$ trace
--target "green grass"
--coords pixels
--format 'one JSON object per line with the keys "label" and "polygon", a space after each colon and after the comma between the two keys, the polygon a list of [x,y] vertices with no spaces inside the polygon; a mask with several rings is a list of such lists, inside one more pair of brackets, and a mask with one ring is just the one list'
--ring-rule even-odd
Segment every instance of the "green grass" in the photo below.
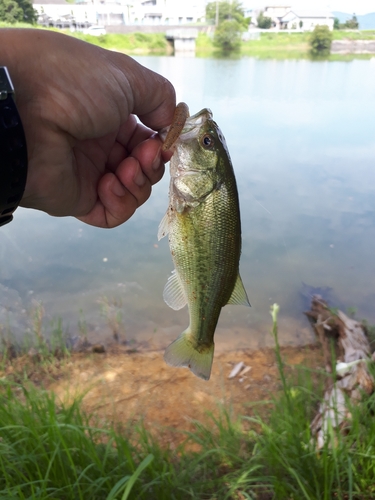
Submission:
{"label": "green grass", "polygon": [[106,49],[129,53],[151,53],[155,55],[167,54],[167,42],[163,33],[144,33],[138,32],[127,34],[113,34],[109,33],[105,35],[99,36],[86,35],[81,32],[72,32],[69,30],[60,30],[52,28],[45,28],[41,26],[24,23],[8,24],[0,21],[0,28],[32,28],[45,29],[60,32]]}
{"label": "green grass", "polygon": [[[168,466],[158,450],[155,455],[148,453],[144,457],[121,436],[110,430],[97,429],[90,424],[79,408],[79,400],[69,407],[59,406],[51,395],[22,387],[12,387],[8,386],[4,392],[1,403],[0,418],[1,424],[0,463],[0,494],[10,498],[31,499],[72,499],[117,498],[121,491],[131,487],[140,493],[143,487],[153,488],[152,481],[155,473],[159,481],[168,476]],[[144,468],[149,469],[141,484],[136,484],[136,476]],[[158,454],[159,466],[155,472],[153,464]]]}
{"label": "green grass", "polygon": [[[242,42],[240,52],[240,56],[256,57],[261,58],[275,58],[279,59],[292,58],[308,58],[308,40],[309,34],[265,33],[261,33],[260,39]],[[199,34],[196,43],[196,53],[198,57],[220,56],[218,50],[214,47],[212,38],[205,34]]]}
{"label": "green grass", "polygon": [[0,28],[11,28],[15,27],[20,28],[33,28],[37,27],[35,24],[35,26],[28,23],[24,23],[18,22],[14,24],[7,23],[3,21],[0,21]]}
{"label": "green grass", "polygon": [[356,31],[338,30],[334,30],[333,33],[333,40],[341,40],[345,39],[352,40],[374,40],[375,38],[375,30],[366,30]]}
{"label": "green grass", "polygon": [[11,362],[13,358],[18,357],[28,354],[30,358],[39,363],[46,363],[53,362],[57,359],[71,355],[68,346],[68,333],[64,331],[61,318],[53,319],[46,327],[44,318],[45,312],[42,303],[36,303],[28,312],[30,325],[21,340],[17,340],[15,336],[9,328],[0,325],[0,369],[4,369],[5,365]]}
{"label": "green grass", "polygon": [[[207,431],[197,428],[196,439],[200,439],[207,449],[198,454],[166,450],[157,445],[142,427],[131,431],[116,431],[112,428],[96,428],[88,417],[81,412],[79,400],[68,406],[57,403],[52,395],[39,390],[4,383],[0,406],[0,498],[35,499],[96,499],[149,498],[161,499],[214,498],[217,493],[222,498],[227,497],[231,489],[241,483],[241,479],[227,470],[240,465],[245,468],[246,462],[238,457],[236,444],[241,437],[239,432],[229,421],[222,425],[218,422],[219,438],[207,442]],[[247,465],[248,472],[254,470],[253,466]],[[220,429],[223,434],[220,440]]]}
{"label": "green grass", "polygon": [[310,424],[322,396],[326,374],[301,367],[291,370],[281,356],[277,334],[277,309],[272,310],[276,360],[279,369],[281,393],[270,395],[272,407],[267,417],[254,415],[258,402],[249,402],[253,414],[234,419],[229,408],[222,408],[218,417],[211,416],[208,426],[195,421],[194,431],[186,433],[186,442],[175,450],[163,448],[142,426],[125,425],[120,430],[109,424],[103,427],[96,424],[95,417],[84,414],[80,398],[68,405],[57,402],[53,394],[35,388],[29,383],[19,385],[2,379],[0,389],[0,499],[76,500],[175,499],[259,499],[298,499],[324,500],[373,499],[375,495],[375,396],[368,396],[356,407],[351,408],[352,418],[351,426],[345,436],[331,427],[327,428],[326,445],[318,453],[310,431]]}
{"label": "green grass", "polygon": [[275,404],[275,408],[268,423],[261,422],[261,431],[258,441],[260,459],[269,475],[271,486],[277,498],[331,499],[335,498],[346,499],[350,498],[371,499],[375,497],[375,453],[374,449],[375,425],[373,417],[374,401],[373,396],[364,404],[352,409],[353,418],[351,429],[345,437],[332,428],[328,429],[326,444],[320,452],[316,451],[314,443],[311,439],[309,424],[312,411],[316,406],[311,404],[318,399],[313,391],[304,389],[293,392],[289,400],[284,396]]}
{"label": "green grass", "polygon": [[[261,33],[259,40],[253,40],[242,42],[240,56],[253,57],[264,59],[310,59],[309,46],[309,39],[311,35],[309,32],[301,33],[296,33],[270,32],[268,33]],[[205,34],[199,34],[196,44],[196,52],[198,57],[205,57],[220,56],[213,45],[212,38]],[[350,39],[361,39],[366,40],[375,39],[375,31],[367,30],[369,31],[352,32],[335,30],[333,33],[333,40]],[[370,54],[360,54],[336,55],[328,56],[327,60],[348,61],[357,58],[367,59],[374,56]]]}
{"label": "green grass", "polygon": [[75,32],[73,33],[67,32],[65,33],[85,41],[102,47],[108,49],[116,50],[121,52],[132,53],[136,52],[141,53],[166,54],[167,50],[167,42],[163,33],[158,33],[150,34],[137,32],[129,34],[109,34],[98,36],[85,35],[80,32]]}
{"label": "green grass", "polygon": [[295,33],[291,34],[287,33],[262,33],[259,40],[251,40],[242,44],[241,52],[243,55],[262,58],[275,58],[279,59],[302,58],[307,58],[309,49],[309,33]]}
{"label": "green grass", "polygon": [[274,407],[268,422],[256,419],[261,428],[257,441],[259,453],[258,459],[268,473],[271,488],[276,498],[285,499],[317,499],[326,500],[334,498],[345,499],[372,499],[375,495],[375,422],[373,416],[375,401],[375,395],[364,398],[360,405],[352,407],[348,403],[352,417],[351,426],[346,436],[328,425],[325,444],[318,453],[310,431],[310,423],[317,410],[323,390],[324,375],[317,373],[319,380],[314,382],[313,374],[303,369],[299,371],[296,385],[292,386],[285,376],[285,370],[277,342],[277,323],[274,315],[273,333],[276,343],[276,356],[283,387],[282,395],[274,400]]}

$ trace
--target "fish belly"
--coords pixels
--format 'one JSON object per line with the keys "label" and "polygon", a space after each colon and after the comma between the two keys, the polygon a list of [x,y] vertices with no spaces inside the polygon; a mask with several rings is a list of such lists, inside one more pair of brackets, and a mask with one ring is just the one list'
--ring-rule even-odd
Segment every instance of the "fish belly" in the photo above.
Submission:
{"label": "fish belly", "polygon": [[[228,303],[234,289],[238,275],[241,239],[238,208],[234,202],[231,203],[228,193],[220,190],[209,195],[204,202],[194,208],[189,208],[180,213],[172,210],[170,214],[169,237],[170,248],[176,271],[185,295],[189,309],[190,325],[176,341],[168,347],[165,356],[167,363],[177,366],[188,366],[197,375],[207,380],[210,374],[214,348],[214,333],[222,307]],[[191,360],[179,363],[175,360],[183,359],[183,353],[175,351],[178,347],[183,352],[191,351]]]}

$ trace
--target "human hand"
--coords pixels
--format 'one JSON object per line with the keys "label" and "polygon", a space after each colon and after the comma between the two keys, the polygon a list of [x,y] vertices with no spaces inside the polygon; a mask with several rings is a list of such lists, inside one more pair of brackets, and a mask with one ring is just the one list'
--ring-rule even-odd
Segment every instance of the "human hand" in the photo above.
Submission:
{"label": "human hand", "polygon": [[[3,48],[2,63],[8,67],[16,92],[16,102],[24,128],[28,147],[28,177],[21,206],[38,209],[56,216],[72,215],[91,225],[108,228],[120,225],[133,215],[134,211],[147,200],[151,192],[151,186],[160,180],[164,172],[164,163],[170,159],[171,153],[161,151],[161,141],[155,132],[171,123],[176,104],[174,88],[165,78],[143,67],[128,56],[99,48],[68,36],[43,30],[25,29],[0,29],[0,42]],[[144,123],[137,122],[135,115]]]}

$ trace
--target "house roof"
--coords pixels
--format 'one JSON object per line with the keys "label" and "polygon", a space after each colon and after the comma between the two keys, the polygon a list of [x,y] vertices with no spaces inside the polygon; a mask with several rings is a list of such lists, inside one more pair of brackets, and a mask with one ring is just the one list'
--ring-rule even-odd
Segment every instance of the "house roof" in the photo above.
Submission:
{"label": "house roof", "polygon": [[325,19],[330,18],[334,18],[333,14],[330,11],[326,10],[307,10],[293,9],[279,19],[283,20],[281,21],[285,21],[293,19],[294,17],[298,17],[299,19],[308,18],[323,18]]}
{"label": "house roof", "polygon": [[282,8],[282,7],[291,9],[292,7],[292,3],[288,3],[288,2],[284,0],[280,0],[278,1],[276,0],[271,3],[267,3],[264,7],[262,5],[262,11],[263,9],[272,8]]}
{"label": "house roof", "polygon": [[55,5],[66,5],[69,3],[64,0],[34,0],[33,2],[34,6],[35,4],[40,5],[54,4]]}

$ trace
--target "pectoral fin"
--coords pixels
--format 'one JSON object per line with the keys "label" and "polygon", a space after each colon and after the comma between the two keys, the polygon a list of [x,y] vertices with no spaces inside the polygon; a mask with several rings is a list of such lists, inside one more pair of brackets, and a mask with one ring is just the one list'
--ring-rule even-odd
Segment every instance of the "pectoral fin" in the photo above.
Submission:
{"label": "pectoral fin", "polygon": [[174,270],[168,280],[166,284],[163,292],[163,296],[164,300],[168,306],[175,310],[178,310],[182,308],[186,305],[187,301],[182,283],[178,274],[176,270]]}
{"label": "pectoral fin", "polygon": [[159,241],[169,233],[169,224],[168,211],[167,211],[160,223],[159,226],[158,230],[158,234],[157,236]]}
{"label": "pectoral fin", "polygon": [[247,294],[243,285],[242,280],[239,274],[238,274],[237,278],[236,283],[231,296],[227,304],[251,306],[248,299]]}

